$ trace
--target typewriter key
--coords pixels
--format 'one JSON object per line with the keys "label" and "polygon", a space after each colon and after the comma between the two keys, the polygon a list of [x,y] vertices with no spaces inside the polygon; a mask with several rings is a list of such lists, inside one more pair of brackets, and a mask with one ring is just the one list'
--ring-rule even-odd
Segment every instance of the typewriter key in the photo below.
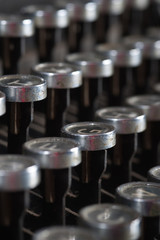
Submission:
{"label": "typewriter key", "polygon": [[142,239],[147,240],[155,239],[154,238],[158,233],[159,235],[160,214],[160,189],[159,184],[155,183],[147,182],[130,182],[132,183],[127,183],[119,186],[116,190],[116,202],[126,205],[132,208],[138,212],[142,217],[143,228]]}
{"label": "typewriter key", "polygon": [[59,138],[55,137],[56,138],[37,138],[24,143],[23,148],[23,153],[32,157],[37,160],[40,166],[41,170],[42,180],[40,185],[40,189],[43,200],[43,206],[42,212],[40,218],[40,227],[49,226],[55,224],[65,224],[65,197],[70,186],[71,182],[71,168],[76,166],[80,164],[81,160],[81,156],[80,145],[72,139],[63,138]]}
{"label": "typewriter key", "polygon": [[[84,53],[80,53],[70,54],[66,57],[66,61],[70,63],[75,64],[81,69],[83,78],[83,84],[80,90],[79,97],[80,100],[79,105],[79,121],[92,121],[93,119],[93,113],[95,108],[97,108],[96,105],[96,101],[97,103],[99,97],[103,92],[103,84],[105,81],[107,85],[110,85],[112,80],[111,77],[113,74],[113,64],[111,60],[96,53],[86,52]],[[107,105],[107,101],[106,104],[104,105]]]}
{"label": "typewriter key", "polygon": [[33,240],[54,240],[52,239],[61,240],[81,240],[95,240],[99,239],[97,235],[94,233],[90,231],[80,227],[66,226],[68,227],[52,227],[41,230],[36,232],[34,236],[33,235]]}
{"label": "typewriter key", "polygon": [[111,163],[111,178],[109,179],[109,183],[107,183],[108,190],[114,193],[116,187],[121,184],[126,182],[131,181],[132,161],[137,149],[137,134],[144,131],[146,128],[146,118],[143,112],[135,108],[127,107],[110,107],[102,109],[96,111],[95,116],[96,120],[103,122],[110,125],[114,126],[116,130],[116,146],[109,150],[110,157]]}
{"label": "typewriter key", "polygon": [[157,95],[148,94],[144,94],[142,95],[137,95],[129,97],[126,99],[126,103],[131,106],[136,108],[141,109],[146,116],[147,122],[147,126],[146,131],[145,131],[139,135],[139,152],[138,156],[140,160],[141,166],[141,168],[139,165],[139,170],[141,170],[141,174],[142,174],[146,175],[149,169],[157,165],[158,163],[158,147],[160,140],[159,132],[160,130],[160,97]]}
{"label": "typewriter key", "polygon": [[112,83],[109,90],[110,94],[109,105],[114,106],[112,105],[118,106],[122,104],[123,104],[125,97],[129,96],[135,92],[135,80],[138,76],[139,65],[140,66],[142,62],[142,54],[141,50],[128,44],[120,43],[122,44],[116,43],[118,44],[110,44],[104,43],[106,44],[101,44],[97,45],[96,50],[96,51],[104,56],[104,57],[109,58],[113,61],[114,66],[114,73]]}
{"label": "typewriter key", "polygon": [[26,156],[18,155],[11,155],[5,154],[7,155],[0,155],[0,212],[1,210],[0,219],[0,231],[1,239],[5,239],[22,240],[23,238],[22,228],[23,226],[25,211],[27,207],[28,209],[29,203],[29,190],[36,187],[40,181],[40,173],[38,165],[30,158]]}
{"label": "typewriter key", "polygon": [[98,17],[99,12],[98,8],[98,4],[96,2],[89,0],[85,0],[83,1],[79,0],[75,1],[73,0],[69,0],[65,5],[65,6],[68,11],[70,19],[69,30],[69,40],[68,44],[69,52],[71,53],[75,52],[88,51],[92,51],[94,47],[95,43],[95,23]]}
{"label": "typewriter key", "polygon": [[141,218],[139,214],[135,211],[129,207],[118,204],[96,204],[94,205],[87,206],[81,209],[79,213],[80,217],[79,218],[79,225],[93,231],[96,235],[97,234],[100,240],[113,240],[117,239],[126,240],[138,240],[141,234]]}
{"label": "typewriter key", "polygon": [[80,87],[82,83],[82,76],[81,72],[76,66],[69,64],[61,62],[57,62],[59,63],[45,63],[39,64],[32,68],[32,74],[34,74],[43,77],[47,82],[47,96],[45,105],[46,131],[46,135],[49,136],[59,136],[60,134],[61,127],[63,126],[66,121],[66,115],[65,115],[67,108],[70,104],[70,90]]}
{"label": "typewriter key", "polygon": [[78,178],[77,183],[77,191],[79,194],[75,202],[75,208],[77,212],[80,208],[90,204],[97,203],[101,201],[101,178],[106,168],[107,162],[107,150],[115,145],[115,131],[114,127],[110,126],[105,123],[87,122],[78,122],[76,123],[68,124],[62,128],[62,135],[70,138],[74,139],[79,142],[82,150],[82,163],[75,168],[75,175]]}
{"label": "typewriter key", "polygon": [[[135,81],[136,83],[135,88],[135,94],[153,93],[153,84],[154,84],[159,81],[159,77],[160,73],[159,69],[160,57],[160,44],[159,37],[153,33],[148,33],[147,36],[139,35],[133,35],[125,37],[123,41],[127,44],[131,44],[135,47],[139,48],[142,52],[143,56],[143,60],[139,70],[139,76]],[[156,36],[151,36],[154,35]]]}
{"label": "typewriter key", "polygon": [[[64,8],[59,9],[53,6],[54,5],[44,4],[38,4],[36,5],[29,5],[21,9],[21,13],[25,16],[29,16],[30,17],[34,20],[35,26],[35,42],[37,47],[38,61],[39,62],[49,62],[54,60],[57,61],[63,61],[64,56],[63,56],[65,51],[67,51],[66,49],[67,37],[68,35],[67,30],[69,23],[69,18],[68,11]],[[63,48],[64,52],[60,50],[62,50]],[[58,48],[58,52],[57,54],[57,50]]]}
{"label": "typewriter key", "polygon": [[6,97],[6,103],[8,127],[8,153],[21,153],[22,144],[26,141],[30,124],[33,119],[33,102],[43,100],[46,96],[46,82],[42,78],[30,75],[18,75],[8,75],[0,77],[0,90],[5,93]]}
{"label": "typewriter key", "polygon": [[148,171],[148,180],[149,182],[153,182],[160,183],[160,166],[156,166],[152,168]]}
{"label": "typewriter key", "polygon": [[20,59],[23,55],[25,51],[25,43],[26,39],[33,36],[34,34],[34,24],[32,20],[32,19],[21,17],[23,16],[2,14],[0,16],[0,55],[2,59],[2,74],[6,75],[7,74],[15,74],[20,73],[19,64]]}
{"label": "typewriter key", "polygon": [[0,116],[4,115],[6,111],[6,97],[4,93],[0,91]]}

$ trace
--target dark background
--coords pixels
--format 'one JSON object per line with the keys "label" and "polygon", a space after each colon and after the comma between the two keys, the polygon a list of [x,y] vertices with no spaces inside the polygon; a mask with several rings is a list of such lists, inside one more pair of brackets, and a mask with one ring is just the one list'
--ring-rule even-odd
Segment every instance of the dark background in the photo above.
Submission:
{"label": "dark background", "polygon": [[[18,13],[22,7],[27,5],[41,3],[46,3],[44,4],[48,3],[53,4],[57,1],[53,0],[46,0],[48,1],[42,0],[0,0],[0,13]],[[56,0],[59,2],[62,0]]]}

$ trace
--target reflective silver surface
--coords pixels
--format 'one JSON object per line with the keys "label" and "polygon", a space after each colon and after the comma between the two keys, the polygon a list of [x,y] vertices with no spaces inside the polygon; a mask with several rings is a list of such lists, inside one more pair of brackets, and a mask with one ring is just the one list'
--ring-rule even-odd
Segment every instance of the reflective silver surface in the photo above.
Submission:
{"label": "reflective silver surface", "polygon": [[37,160],[41,168],[50,169],[59,169],[73,167],[78,165],[81,161],[81,152],[80,145],[76,142],[73,140],[65,138],[59,137],[47,137],[45,138],[38,138],[25,142],[23,146],[23,153],[32,157]]}
{"label": "reflective silver surface", "polygon": [[25,190],[29,189],[34,188],[40,183],[40,174],[39,167],[35,161],[31,158],[26,156],[20,155],[11,155],[5,154],[7,155],[0,155],[0,191],[16,191]]}
{"label": "reflective silver surface", "polygon": [[159,121],[160,119],[160,96],[159,96],[155,94],[145,94],[141,95],[137,95],[126,98],[126,103],[131,106],[140,109],[146,116],[147,120],[155,121]]}
{"label": "reflective silver surface", "polygon": [[97,2],[100,2],[100,8],[101,12],[105,12],[113,15],[119,15],[123,13],[124,13],[125,7],[126,9],[127,1],[127,0],[102,0]]}
{"label": "reflective silver surface", "polygon": [[123,184],[116,188],[116,202],[126,205],[134,209],[138,212],[143,216],[160,216],[160,188],[159,184],[150,182],[132,182],[124,184]]}
{"label": "reflective silver surface", "polygon": [[66,58],[66,61],[72,64],[76,64],[82,71],[83,76],[88,77],[109,77],[113,75],[113,64],[110,58],[104,57],[99,54],[91,52],[86,52],[84,53],[78,53],[68,54]]}
{"label": "reflective silver surface", "polygon": [[121,134],[132,134],[142,132],[146,129],[146,118],[143,112],[137,109],[130,107],[105,107],[107,108],[100,109],[95,112],[95,118],[97,121],[104,122],[109,125],[111,125],[115,127],[116,131],[116,133]]}
{"label": "reflective silver surface", "polygon": [[61,62],[57,63],[44,63],[38,64],[32,68],[32,74],[40,76],[46,80],[47,82],[47,87],[50,88],[54,88],[65,89],[74,88],[78,87],[82,85],[82,73],[80,69],[72,64],[73,65],[66,63]]}
{"label": "reflective silver surface", "polygon": [[158,166],[156,166],[152,168],[148,171],[148,181],[151,182],[155,182],[160,183],[160,165]]}
{"label": "reflective silver surface", "polygon": [[110,126],[105,123],[91,122],[75,122],[77,123],[72,123],[64,126],[62,129],[62,135],[73,139],[79,142],[81,146],[82,150],[93,151],[100,150],[104,150],[113,147],[116,143],[116,139],[115,130],[113,126]]}
{"label": "reflective silver surface", "polygon": [[98,18],[98,14],[99,12],[97,3],[92,1],[77,1],[71,0],[67,2],[66,7],[66,8],[68,11],[70,19],[76,21],[93,22]]}
{"label": "reflective silver surface", "polygon": [[45,80],[37,76],[29,75],[17,74],[13,75],[8,75],[0,77],[0,90],[5,93],[6,97],[6,101],[13,102],[32,102],[41,100],[46,98],[47,92],[47,85]]}
{"label": "reflective silver surface", "polygon": [[4,14],[0,14],[0,36],[5,37],[29,37],[33,36],[34,32],[34,23],[32,19],[21,17],[23,16]]}
{"label": "reflective silver surface", "polygon": [[130,45],[120,44],[113,44],[103,43],[105,44],[101,44],[97,45],[96,50],[97,52],[102,54],[104,56],[111,59],[113,62],[115,66],[122,67],[135,67],[139,66],[142,62],[142,54],[141,50],[135,47]]}
{"label": "reflective silver surface", "polygon": [[114,240],[118,238],[122,240],[131,240],[135,239],[136,240],[140,237],[141,233],[141,218],[139,214],[135,211],[128,207],[122,205],[116,204],[109,204],[101,203],[103,204],[98,204],[87,206],[81,209],[79,213],[80,215],[80,225],[88,228],[95,232],[97,232],[99,236],[99,238],[105,240],[105,239]]}
{"label": "reflective silver surface", "polygon": [[50,227],[37,231],[33,236],[33,240],[54,240],[52,239],[59,240],[97,240],[99,239],[96,234],[91,232],[90,230],[79,227],[67,226],[66,227],[62,226],[57,226],[55,227]]}
{"label": "reflective silver surface", "polygon": [[39,28],[47,27],[52,28],[54,27],[63,28],[67,27],[69,24],[69,15],[67,10],[65,9],[57,9],[52,6],[54,5],[42,4],[38,4],[36,5],[29,5],[21,9],[21,13],[26,16],[32,17],[32,19],[34,19],[35,26]]}
{"label": "reflective silver surface", "polygon": [[0,116],[4,115],[6,111],[6,98],[4,93],[0,91]]}

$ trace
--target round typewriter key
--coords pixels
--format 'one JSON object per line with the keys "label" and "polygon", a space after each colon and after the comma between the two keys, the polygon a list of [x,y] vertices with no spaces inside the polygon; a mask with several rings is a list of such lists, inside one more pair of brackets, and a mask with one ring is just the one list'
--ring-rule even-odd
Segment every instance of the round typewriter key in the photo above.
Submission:
{"label": "round typewriter key", "polygon": [[77,187],[79,194],[75,203],[75,209],[78,210],[82,207],[93,203],[97,203],[101,201],[100,196],[101,181],[101,177],[106,168],[107,162],[107,150],[115,145],[115,128],[104,123],[88,122],[78,122],[76,123],[68,124],[62,128],[62,135],[70,138],[74,139],[79,142],[82,150],[82,163],[74,169],[79,181],[77,181]]}
{"label": "round typewriter key", "polygon": [[141,173],[146,175],[149,169],[157,165],[158,163],[158,151],[159,153],[158,147],[160,140],[159,132],[160,130],[160,98],[158,95],[148,94],[145,94],[141,95],[137,95],[129,97],[126,99],[126,103],[131,106],[134,107],[141,109],[146,116],[147,122],[147,126],[146,131],[143,132],[145,133],[140,134],[139,143],[140,156],[139,156],[142,166],[138,168],[141,170]]}
{"label": "round typewriter key", "polygon": [[116,131],[116,146],[112,149],[109,150],[111,161],[111,176],[107,185],[110,191],[114,192],[116,187],[121,184],[126,182],[131,181],[132,161],[137,149],[137,134],[144,131],[146,128],[146,118],[143,112],[135,108],[129,107],[107,107],[109,108],[104,108],[96,111],[95,116],[96,120],[103,122],[110,125],[114,126]]}
{"label": "round typewriter key", "polygon": [[99,2],[98,0],[100,10],[99,11],[99,16],[97,21],[96,32],[96,36],[97,42],[98,44],[106,42],[115,42],[119,41],[122,35],[123,31],[122,23],[123,15],[125,11],[126,7],[126,0],[117,0],[119,1],[111,0],[110,1],[104,0],[100,0]]}
{"label": "round typewriter key", "polygon": [[94,233],[90,231],[80,227],[67,226],[65,227],[52,227],[41,230],[36,232],[33,237],[33,240],[50,240],[54,239],[59,240],[72,240],[70,239],[79,240],[95,240],[99,239],[97,235]]}
{"label": "round typewriter key", "polygon": [[26,39],[32,37],[34,34],[34,24],[32,20],[33,19],[25,18],[23,17],[18,15],[0,14],[0,55],[2,59],[2,73],[5,74],[16,74],[21,70],[17,68],[21,57],[23,56],[25,49],[25,43]]}
{"label": "round typewriter key", "polygon": [[[93,112],[96,107],[96,104],[99,98],[103,92],[103,85],[105,81],[107,85],[111,85],[111,77],[113,74],[113,64],[111,60],[98,54],[94,52],[86,52],[84,53],[76,53],[70,54],[66,57],[66,61],[68,62],[76,65],[81,69],[83,78],[83,84],[79,92],[79,121],[89,121],[93,120]],[[105,93],[109,94],[109,91]],[[107,101],[106,104],[107,106]]]}
{"label": "round typewriter key", "polygon": [[97,204],[93,205],[87,206],[81,209],[79,213],[80,216],[79,221],[79,225],[91,230],[96,234],[98,235],[100,240],[104,240],[106,239],[111,240],[115,240],[117,237],[122,240],[138,240],[141,235],[141,218],[139,214],[135,211],[129,207],[118,204]]}
{"label": "round typewriter key", "polygon": [[[125,43],[129,43],[138,48],[142,51],[143,56],[143,60],[141,66],[139,70],[139,76],[136,80],[135,78],[136,84],[136,94],[140,94],[149,93],[153,92],[153,84],[154,84],[159,81],[159,77],[160,73],[159,69],[160,57],[160,43],[158,33],[158,31],[156,36],[154,33],[146,34],[146,36],[140,35],[133,35],[125,37],[124,40]],[[155,35],[155,36],[151,36],[154,35]]]}
{"label": "round typewriter key", "polygon": [[6,97],[4,93],[0,91],[0,116],[4,115],[6,111]]}
{"label": "round typewriter key", "polygon": [[149,182],[153,182],[160,183],[160,166],[158,166],[160,165],[156,166],[152,168],[148,171],[148,180]]}
{"label": "round typewriter key", "polygon": [[106,44],[101,44],[97,45],[96,50],[97,52],[101,54],[105,57],[109,58],[113,61],[114,67],[114,73],[112,83],[110,86],[109,90],[110,94],[109,105],[113,105],[117,106],[121,105],[126,97],[127,96],[129,96],[135,92],[135,80],[138,76],[138,71],[140,66],[142,62],[142,54],[141,50],[128,44],[121,43],[121,44],[118,43],[114,44],[110,44],[104,43]]}
{"label": "round typewriter key", "polygon": [[43,197],[43,207],[40,219],[40,226],[47,226],[55,224],[65,224],[65,200],[66,194],[70,186],[71,180],[71,168],[76,166],[80,164],[81,160],[81,154],[80,145],[76,142],[74,140],[60,137],[55,137],[53,138],[37,138],[26,142],[23,146],[23,153],[32,157],[37,160],[40,166],[41,170],[42,180],[40,186],[40,190]]}
{"label": "round typewriter key", "polygon": [[98,17],[99,12],[98,8],[98,4],[96,2],[89,0],[82,1],[78,0],[76,1],[72,0],[68,0],[65,6],[68,11],[70,20],[69,29],[69,43],[68,41],[69,47],[69,52],[71,53],[75,52],[88,51],[92,51],[94,47],[95,41],[94,42],[95,36],[95,23]]}
{"label": "round typewriter key", "polygon": [[54,60],[57,61],[63,61],[64,56],[63,56],[65,51],[67,51],[66,49],[67,37],[68,35],[67,30],[69,23],[69,18],[68,11],[64,8],[60,8],[60,9],[55,6],[47,4],[39,4],[35,5],[29,5],[21,9],[21,13],[25,16],[29,16],[30,17],[34,20],[35,28],[35,41],[37,48],[37,52],[39,61],[37,62],[45,62]]}
{"label": "round typewriter key", "polygon": [[29,190],[36,187],[40,181],[40,173],[38,165],[34,161],[34,160],[26,156],[18,155],[10,155],[6,154],[4,155],[0,155],[0,207],[1,211],[0,218],[0,231],[2,239],[6,239],[21,240],[23,239],[22,227],[24,222],[24,216],[26,208],[28,208],[29,204]]}
{"label": "round typewriter key", "polygon": [[142,217],[143,221],[143,239],[147,240],[154,239],[154,238],[158,233],[159,235],[160,212],[160,189],[159,184],[155,183],[147,182],[130,182],[132,183],[127,183],[119,186],[116,190],[116,200],[118,203],[126,205],[132,208],[138,212]]}
{"label": "round typewriter key", "polygon": [[27,140],[29,126],[33,118],[33,102],[43,100],[46,96],[46,82],[42,78],[30,75],[13,75],[8,75],[0,77],[0,90],[5,93],[6,97],[7,118],[8,124],[8,153],[21,153],[22,144]]}
{"label": "round typewriter key", "polygon": [[49,136],[59,136],[61,127],[63,126],[66,121],[66,117],[65,113],[70,104],[70,92],[72,89],[80,87],[82,83],[82,75],[81,70],[72,64],[72,65],[67,63],[59,62],[57,63],[46,63],[38,64],[32,68],[32,73],[39,76],[43,77],[47,82],[47,96],[45,104],[45,109],[46,115],[45,113],[46,123],[46,135]]}

